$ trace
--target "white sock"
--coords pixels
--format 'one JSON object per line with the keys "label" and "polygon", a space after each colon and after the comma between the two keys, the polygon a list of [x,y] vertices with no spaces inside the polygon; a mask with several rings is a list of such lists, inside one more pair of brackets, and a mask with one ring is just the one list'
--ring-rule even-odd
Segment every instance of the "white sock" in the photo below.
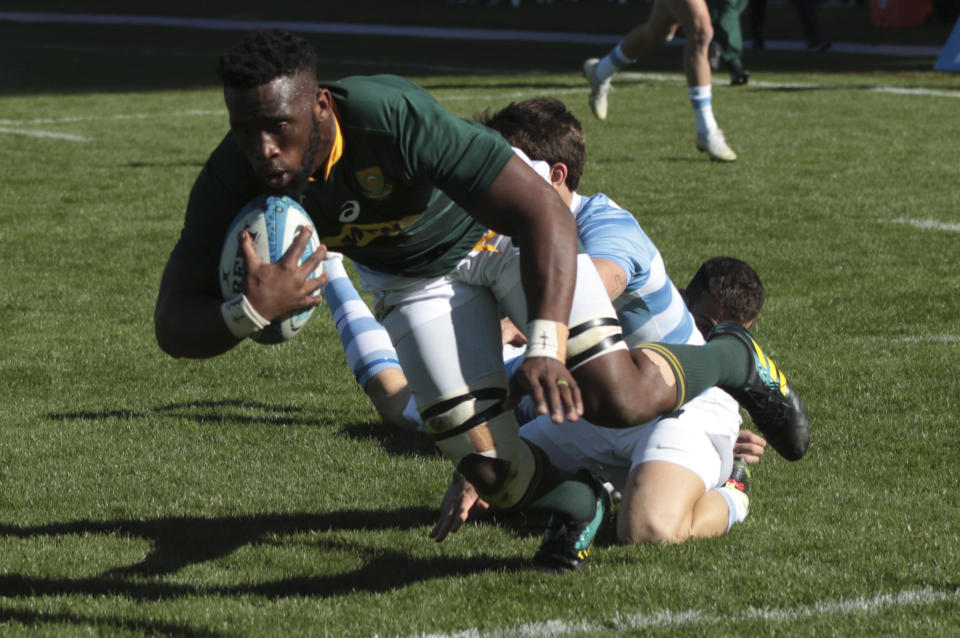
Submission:
{"label": "white sock", "polygon": [[635,61],[627,57],[623,52],[619,43],[608,55],[601,59],[596,68],[595,73],[597,78],[602,82],[613,76],[616,72]]}
{"label": "white sock", "polygon": [[690,101],[693,108],[696,120],[697,132],[704,133],[719,129],[712,110],[712,92],[710,84],[704,86],[690,87],[689,90]]}
{"label": "white sock", "polygon": [[729,514],[727,532],[736,524],[744,521],[748,513],[749,507],[749,498],[745,493],[733,487],[724,486],[711,488],[721,494],[727,502]]}

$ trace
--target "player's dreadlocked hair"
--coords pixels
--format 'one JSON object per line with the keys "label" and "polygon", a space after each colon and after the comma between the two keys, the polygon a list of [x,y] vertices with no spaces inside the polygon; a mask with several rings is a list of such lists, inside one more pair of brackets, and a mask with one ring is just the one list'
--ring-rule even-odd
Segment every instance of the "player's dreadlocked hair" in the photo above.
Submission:
{"label": "player's dreadlocked hair", "polygon": [[485,112],[475,117],[479,122],[499,132],[511,145],[520,149],[532,159],[552,163],[562,162],[569,168],[565,185],[573,191],[578,187],[586,159],[586,139],[580,123],[558,98],[541,97],[512,103],[495,113]]}
{"label": "player's dreadlocked hair", "polygon": [[764,304],[765,294],[759,276],[749,264],[735,258],[722,256],[709,259],[703,263],[690,282],[685,291],[687,299],[696,301],[704,291],[714,295],[729,317],[740,323],[745,323],[757,318]]}
{"label": "player's dreadlocked hair", "polygon": [[300,71],[306,70],[315,74],[317,61],[316,53],[312,46],[301,38],[285,31],[275,30],[253,32],[246,36],[236,47],[222,55],[219,59],[216,71],[225,86],[242,89],[253,88],[268,83],[278,77],[293,75]]}

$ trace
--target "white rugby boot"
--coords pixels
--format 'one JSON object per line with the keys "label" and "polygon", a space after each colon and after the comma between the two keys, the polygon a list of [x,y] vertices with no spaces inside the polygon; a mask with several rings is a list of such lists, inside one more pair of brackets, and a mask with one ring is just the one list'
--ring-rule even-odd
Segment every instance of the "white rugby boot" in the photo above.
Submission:
{"label": "white rugby boot", "polygon": [[727,145],[723,132],[719,129],[697,134],[696,145],[697,149],[708,154],[711,160],[721,162],[731,162],[737,159],[736,153]]}
{"label": "white rugby boot", "polygon": [[588,80],[590,87],[589,103],[591,110],[596,117],[601,120],[605,120],[607,116],[608,105],[607,104],[607,97],[612,88],[612,86],[609,78],[603,81],[598,81],[596,77],[596,68],[599,62],[599,58],[591,58],[584,61],[582,68],[584,77]]}

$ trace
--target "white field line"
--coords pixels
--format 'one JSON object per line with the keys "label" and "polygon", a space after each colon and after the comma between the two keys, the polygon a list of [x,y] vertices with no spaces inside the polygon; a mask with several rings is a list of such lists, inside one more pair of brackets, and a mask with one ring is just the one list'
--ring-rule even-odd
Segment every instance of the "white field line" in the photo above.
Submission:
{"label": "white field line", "polygon": [[898,341],[906,343],[960,343],[960,335],[954,334],[939,334],[941,335],[915,336],[905,337],[898,340]]}
{"label": "white field line", "polygon": [[[49,124],[62,124],[108,120],[132,120],[157,118],[201,116],[224,116],[225,109],[196,109],[169,113],[143,113],[25,119],[21,120],[0,119],[0,134],[17,134],[60,139],[71,141],[89,141],[93,138],[70,134],[5,128]],[[751,86],[763,88],[786,89],[823,89],[861,91],[917,96],[960,98],[960,91],[949,91],[895,87],[848,87],[829,85],[752,81]],[[469,94],[445,94],[437,91],[436,98],[442,102],[517,99],[545,94],[544,90],[530,89],[510,92],[500,92],[485,95]],[[619,78],[679,84],[685,82],[684,76],[679,74],[646,73],[641,72],[625,72],[618,74]],[[588,91],[585,85],[583,88],[552,89],[548,91],[550,95],[569,95],[584,94]],[[919,227],[932,228],[938,222],[925,222],[918,220],[894,220]],[[614,87],[620,91],[641,90],[641,85]],[[940,225],[941,230],[958,230],[958,225]],[[721,80],[714,80],[714,85],[726,84]]]}
{"label": "white field line", "polygon": [[215,116],[222,117],[226,112],[224,108],[220,110],[191,110],[178,112],[100,115],[92,116],[69,116],[57,118],[41,118],[18,120],[0,119],[0,134],[11,134],[42,138],[51,138],[76,142],[88,142],[94,139],[90,137],[66,133],[57,133],[48,131],[19,129],[10,127],[50,124],[54,125],[84,122],[110,120],[140,120],[154,118],[163,118],[197,116]]}
{"label": "white field line", "polygon": [[92,138],[66,133],[58,133],[49,131],[37,130],[28,130],[0,127],[0,134],[9,134],[40,138],[49,138],[77,142],[90,142]]}
{"label": "white field line", "polygon": [[666,610],[645,614],[617,614],[606,622],[592,622],[586,621],[572,622],[553,620],[488,631],[468,629],[450,633],[426,633],[416,634],[409,638],[522,638],[563,637],[597,633],[610,634],[630,634],[639,631],[663,627],[668,628],[681,628],[734,622],[755,621],[759,620],[771,623],[782,623],[834,615],[868,614],[882,612],[893,608],[929,605],[960,600],[960,590],[948,591],[937,591],[929,588],[886,594],[821,602],[799,607],[774,609],[750,607],[739,613],[725,616],[694,609],[677,611]]}
{"label": "white field line", "polygon": [[18,126],[36,124],[58,124],[105,120],[131,120],[140,119],[214,115],[221,116],[226,114],[226,109],[216,109],[214,110],[190,110],[171,112],[121,114],[86,116],[69,116],[53,118],[41,118],[17,120],[0,119],[0,126],[6,126],[11,125]]}
{"label": "white field line", "polygon": [[960,232],[960,224],[952,224],[940,222],[936,220],[903,218],[897,218],[889,221],[893,223],[905,225],[921,229],[926,229],[953,232]]}
{"label": "white field line", "polygon": [[[787,83],[750,80],[749,87],[774,89],[837,90],[862,91],[914,96],[960,98],[960,91],[951,91],[880,86],[868,87],[817,84],[813,83]],[[672,74],[637,72],[620,72],[615,79],[624,79],[681,84],[687,82],[682,74]],[[509,93],[500,93],[493,95],[448,95],[438,99],[451,101],[485,99],[498,99],[520,97],[530,95],[542,95],[545,91],[533,89]],[[548,92],[552,95],[586,93],[588,88],[552,89]],[[641,85],[626,86],[614,84],[614,91],[641,90]],[[714,78],[712,83],[717,86],[725,86],[729,83],[724,78]]]}

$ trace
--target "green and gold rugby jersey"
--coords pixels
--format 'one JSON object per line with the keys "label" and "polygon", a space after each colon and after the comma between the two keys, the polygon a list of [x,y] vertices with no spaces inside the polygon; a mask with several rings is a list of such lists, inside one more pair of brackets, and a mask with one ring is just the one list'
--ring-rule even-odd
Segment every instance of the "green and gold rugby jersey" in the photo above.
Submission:
{"label": "green and gold rugby jersey", "polygon": [[[332,250],[342,252],[357,262],[383,272],[408,276],[436,276],[449,271],[476,243],[486,230],[465,211],[488,189],[514,153],[500,135],[474,122],[454,116],[417,85],[397,76],[350,77],[325,87],[331,90],[336,104],[340,136],[326,174],[311,182],[300,200],[316,224],[321,241]],[[229,133],[210,157],[192,189],[183,230],[173,256],[215,269],[224,235],[232,219],[247,202],[265,190]]]}

